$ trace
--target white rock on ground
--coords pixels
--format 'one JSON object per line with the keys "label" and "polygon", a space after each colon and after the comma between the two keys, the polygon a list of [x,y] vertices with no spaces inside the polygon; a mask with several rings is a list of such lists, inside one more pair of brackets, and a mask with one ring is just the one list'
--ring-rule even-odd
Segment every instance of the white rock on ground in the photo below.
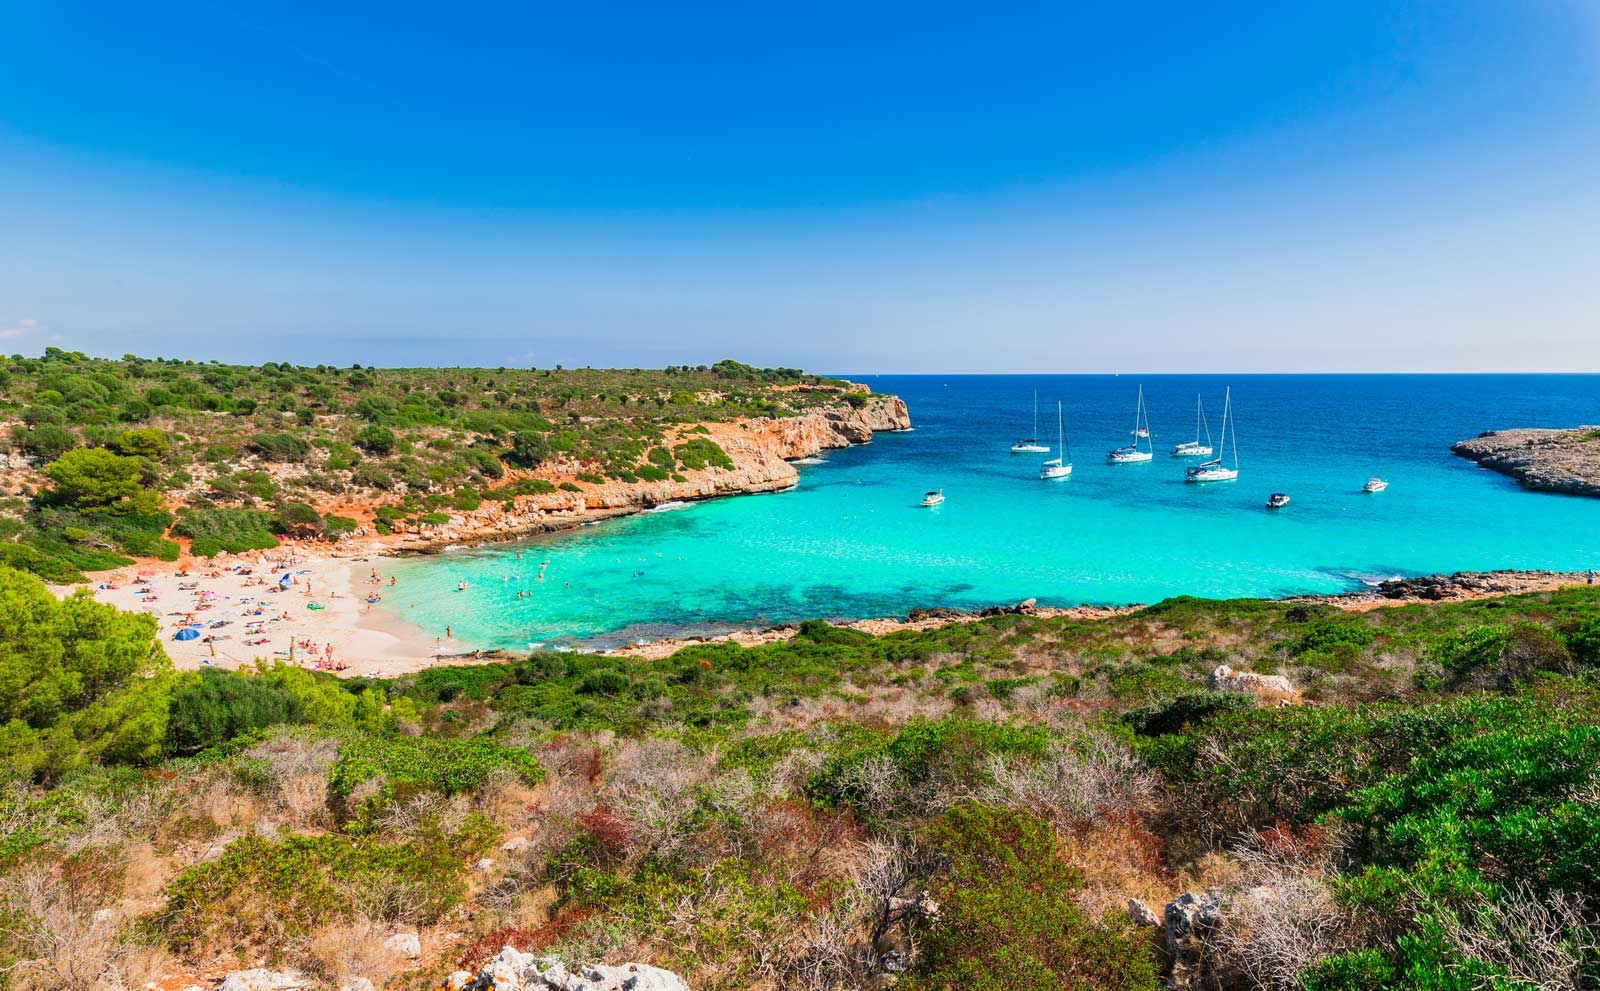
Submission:
{"label": "white rock on ground", "polygon": [[421,957],[421,948],[419,936],[415,933],[409,932],[391,934],[384,942],[385,947],[413,960]]}
{"label": "white rock on ground", "polygon": [[297,991],[308,987],[305,977],[295,972],[275,972],[260,967],[228,973],[217,991]]}
{"label": "white rock on ground", "polygon": [[[450,976],[449,987],[454,991],[689,991],[686,983],[675,973],[643,964],[631,963],[616,966],[588,965],[569,971],[561,961],[552,957],[538,957],[507,946],[475,975],[459,972]],[[466,978],[465,983],[458,983],[458,978]]]}

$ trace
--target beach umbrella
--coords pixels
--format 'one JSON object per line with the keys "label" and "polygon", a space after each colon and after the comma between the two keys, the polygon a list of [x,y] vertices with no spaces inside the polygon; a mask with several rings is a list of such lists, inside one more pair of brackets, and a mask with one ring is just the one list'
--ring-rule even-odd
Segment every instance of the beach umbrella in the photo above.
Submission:
{"label": "beach umbrella", "polygon": [[198,639],[200,635],[199,630],[194,627],[186,627],[176,633],[174,639],[181,641],[188,641]]}

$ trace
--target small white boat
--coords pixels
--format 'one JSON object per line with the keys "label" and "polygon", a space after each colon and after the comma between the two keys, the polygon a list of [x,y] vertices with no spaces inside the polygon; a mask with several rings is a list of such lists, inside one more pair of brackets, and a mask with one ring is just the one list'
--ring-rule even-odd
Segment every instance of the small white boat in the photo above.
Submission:
{"label": "small white boat", "polygon": [[1237,479],[1239,475],[1236,438],[1232,433],[1231,387],[1225,394],[1224,418],[1219,432],[1221,439],[1220,444],[1225,452],[1230,448],[1229,440],[1232,436],[1233,468],[1224,467],[1222,456],[1185,470],[1185,481],[1196,483],[1230,480]]}
{"label": "small white boat", "polygon": [[1377,477],[1373,477],[1368,479],[1363,488],[1363,492],[1372,493],[1384,491],[1389,485],[1387,481]]}
{"label": "small white boat", "polygon": [[1035,390],[1034,401],[1033,431],[1028,439],[1019,441],[1012,445],[1011,450],[1012,454],[1025,453],[1048,453],[1051,449],[1046,445],[1041,443],[1037,437],[1038,429],[1037,390]]}
{"label": "small white boat", "polygon": [[[1147,412],[1145,407],[1141,385],[1138,392],[1135,427],[1132,432],[1133,440],[1132,444],[1108,452],[1108,462],[1118,464],[1148,462],[1153,459],[1153,447]],[[1140,447],[1140,440],[1144,441],[1145,447]]]}
{"label": "small white boat", "polygon": [[[1196,439],[1191,442],[1181,442],[1172,448],[1171,454],[1176,457],[1200,456],[1209,457],[1214,453],[1208,425],[1204,417],[1201,397],[1197,392],[1197,404]],[[1201,443],[1202,430],[1206,441]]]}
{"label": "small white boat", "polygon": [[945,500],[941,489],[927,492],[921,502],[921,507],[934,507],[942,504]]}
{"label": "small white boat", "polygon": [[1274,509],[1281,508],[1288,505],[1291,501],[1289,495],[1282,493],[1274,493],[1269,496],[1266,504],[1267,508]]}
{"label": "small white boat", "polygon": [[1041,467],[1040,475],[1041,479],[1051,479],[1062,478],[1070,476],[1073,467],[1070,460],[1070,449],[1066,446],[1061,405],[1058,400],[1058,443],[1059,449],[1062,453],[1061,457],[1045,461]]}

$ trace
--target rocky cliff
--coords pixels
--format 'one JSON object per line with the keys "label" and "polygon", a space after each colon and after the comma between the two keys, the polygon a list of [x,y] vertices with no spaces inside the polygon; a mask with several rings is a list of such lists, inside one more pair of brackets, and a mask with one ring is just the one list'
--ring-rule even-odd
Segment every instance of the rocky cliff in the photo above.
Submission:
{"label": "rocky cliff", "polygon": [[398,547],[425,550],[452,543],[500,540],[524,534],[568,528],[584,523],[634,513],[668,503],[699,500],[726,495],[782,491],[798,483],[798,471],[789,461],[829,450],[870,442],[876,432],[911,429],[911,420],[905,403],[896,396],[864,395],[860,406],[845,401],[804,415],[753,419],[703,425],[703,433],[725,450],[734,467],[711,467],[683,474],[684,481],[584,484],[580,490],[519,497],[513,509],[487,503],[475,511],[454,514],[450,522],[403,535]]}
{"label": "rocky cliff", "polygon": [[1452,446],[1453,453],[1470,459],[1485,467],[1518,479],[1523,486],[1532,490],[1600,497],[1600,427],[1583,426],[1573,429],[1517,429],[1485,432],[1474,439],[1460,441]]}

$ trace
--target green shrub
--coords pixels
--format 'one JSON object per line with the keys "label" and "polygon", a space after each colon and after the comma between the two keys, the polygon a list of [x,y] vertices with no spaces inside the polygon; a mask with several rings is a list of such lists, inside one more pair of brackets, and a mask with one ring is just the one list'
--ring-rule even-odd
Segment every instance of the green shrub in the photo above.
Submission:
{"label": "green shrub", "polygon": [[919,964],[900,986],[917,991],[1149,991],[1156,978],[1147,938],[1118,913],[1095,920],[1076,901],[1083,879],[1063,858],[1049,825],[1024,812],[964,803],[949,811],[932,826],[929,844],[943,865],[929,889],[940,907],[940,916],[922,938]]}
{"label": "green shrub", "polygon": [[169,711],[166,746],[169,753],[191,753],[227,742],[241,735],[278,724],[299,722],[303,716],[299,699],[258,678],[248,678],[214,669],[207,669],[186,679],[173,695]]}
{"label": "green shrub", "polygon": [[0,779],[56,777],[97,760],[143,762],[158,757],[167,722],[167,697],[171,687],[170,663],[156,640],[157,625],[153,615],[118,612],[114,607],[94,601],[84,589],[58,601],[37,578],[0,565]]}
{"label": "green shrub", "polygon": [[249,448],[265,461],[283,463],[302,463],[308,458],[311,450],[309,442],[296,435],[284,433],[257,434],[249,443]]}
{"label": "green shrub", "polygon": [[1138,734],[1152,736],[1181,732],[1221,713],[1253,708],[1256,702],[1251,695],[1233,692],[1196,691],[1183,694],[1165,702],[1133,709],[1123,714],[1121,720]]}
{"label": "green shrub", "polygon": [[332,794],[343,798],[366,780],[382,777],[386,791],[436,791],[451,795],[476,789],[498,770],[511,771],[528,784],[536,784],[545,774],[537,760],[524,749],[503,747],[483,739],[460,740],[437,738],[354,736],[341,743],[340,756],[330,776],[329,787]]}
{"label": "green shrub", "polygon": [[696,437],[675,446],[672,451],[684,469],[691,471],[699,471],[709,466],[730,470],[734,469],[734,464],[723,449],[713,441],[704,437]]}
{"label": "green shrub", "polygon": [[82,508],[109,507],[139,495],[143,492],[141,481],[143,471],[139,459],[118,455],[102,448],[80,448],[66,452],[46,468],[46,474],[53,483],[55,498]]}
{"label": "green shrub", "polygon": [[381,456],[393,453],[397,446],[397,438],[391,429],[375,424],[369,424],[356,433],[353,439],[354,444],[370,453]]}
{"label": "green shrub", "polygon": [[466,864],[483,854],[494,841],[494,827],[480,815],[473,814],[455,832],[446,832],[438,823],[428,823],[402,841],[388,843],[342,836],[294,836],[276,842],[252,833],[229,844],[220,857],[191,867],[169,883],[160,922],[174,945],[185,949],[200,943],[229,946],[254,945],[264,950],[279,951],[285,939],[305,939],[321,928],[363,913],[415,925],[430,925],[459,903],[465,892]]}

